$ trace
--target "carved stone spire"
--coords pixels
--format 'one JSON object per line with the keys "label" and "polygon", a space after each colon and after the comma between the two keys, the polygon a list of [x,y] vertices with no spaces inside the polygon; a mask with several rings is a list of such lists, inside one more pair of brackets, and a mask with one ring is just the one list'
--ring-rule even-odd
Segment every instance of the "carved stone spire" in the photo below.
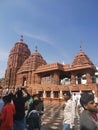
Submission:
{"label": "carved stone spire", "polygon": [[38,50],[38,47],[36,45],[35,47],[35,52],[39,51]]}
{"label": "carved stone spire", "polygon": [[82,51],[82,46],[83,42],[81,40],[80,42],[80,51]]}
{"label": "carved stone spire", "polygon": [[82,51],[82,45],[83,43],[81,39],[80,44],[80,51]]}
{"label": "carved stone spire", "polygon": [[21,35],[20,41],[23,41],[23,35]]}

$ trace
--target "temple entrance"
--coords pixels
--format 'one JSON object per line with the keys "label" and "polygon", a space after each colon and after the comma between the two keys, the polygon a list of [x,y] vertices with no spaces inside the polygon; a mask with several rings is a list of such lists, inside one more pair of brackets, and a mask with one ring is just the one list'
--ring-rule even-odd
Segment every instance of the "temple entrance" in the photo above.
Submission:
{"label": "temple entrance", "polygon": [[23,79],[22,86],[26,86],[26,76],[23,76]]}

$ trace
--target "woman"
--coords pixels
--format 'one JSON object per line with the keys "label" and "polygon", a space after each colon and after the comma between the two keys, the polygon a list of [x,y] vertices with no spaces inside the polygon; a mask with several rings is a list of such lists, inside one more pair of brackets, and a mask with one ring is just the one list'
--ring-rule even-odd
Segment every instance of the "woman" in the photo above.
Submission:
{"label": "woman", "polygon": [[1,122],[0,129],[1,130],[12,130],[13,126],[13,121],[14,119],[13,118],[15,114],[15,108],[14,104],[11,103],[12,98],[12,94],[11,93],[3,97],[4,105],[1,112],[0,117]]}

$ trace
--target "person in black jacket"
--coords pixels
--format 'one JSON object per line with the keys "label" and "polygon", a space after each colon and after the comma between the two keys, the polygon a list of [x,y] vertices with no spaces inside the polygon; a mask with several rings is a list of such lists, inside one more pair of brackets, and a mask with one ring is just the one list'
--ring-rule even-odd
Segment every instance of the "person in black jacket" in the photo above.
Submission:
{"label": "person in black jacket", "polygon": [[29,130],[41,130],[41,120],[39,111],[40,107],[40,100],[37,99],[33,101],[32,106],[32,110],[28,113],[27,117],[28,129]]}
{"label": "person in black jacket", "polygon": [[43,115],[44,113],[44,103],[40,96],[40,94],[35,94],[33,95],[32,96],[32,101],[29,105],[29,108],[27,113],[32,110],[32,105],[34,100],[39,100],[40,102],[40,106],[39,111],[40,115]]}
{"label": "person in black jacket", "polygon": [[[21,88],[23,87],[19,88],[18,89],[14,95],[13,96],[13,102],[15,105],[16,113],[14,117],[14,125],[13,130],[25,130],[25,104],[28,99],[29,101],[30,95],[27,90],[26,88]],[[25,97],[23,94],[24,92],[26,95]]]}

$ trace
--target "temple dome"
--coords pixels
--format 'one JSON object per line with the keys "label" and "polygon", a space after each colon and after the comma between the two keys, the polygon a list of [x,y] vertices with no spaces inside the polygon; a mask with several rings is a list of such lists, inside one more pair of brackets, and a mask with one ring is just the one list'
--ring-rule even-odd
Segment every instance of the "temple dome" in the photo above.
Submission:
{"label": "temple dome", "polygon": [[14,46],[10,51],[9,57],[8,60],[8,67],[12,68],[12,67],[16,68],[14,67],[20,68],[24,61],[29,57],[31,53],[29,49],[27,44],[24,42],[22,38],[19,40],[19,41],[14,44]]}
{"label": "temple dome", "polygon": [[22,72],[36,70],[39,66],[46,65],[47,64],[45,60],[43,58],[39,52],[35,51],[35,52],[31,54],[28,58],[28,60],[27,58],[21,67],[18,71],[18,73],[21,73]]}
{"label": "temple dome", "polygon": [[75,57],[73,61],[71,66],[74,67],[79,67],[86,66],[90,66],[95,67],[93,63],[92,62],[85,53],[84,53],[81,49]]}

